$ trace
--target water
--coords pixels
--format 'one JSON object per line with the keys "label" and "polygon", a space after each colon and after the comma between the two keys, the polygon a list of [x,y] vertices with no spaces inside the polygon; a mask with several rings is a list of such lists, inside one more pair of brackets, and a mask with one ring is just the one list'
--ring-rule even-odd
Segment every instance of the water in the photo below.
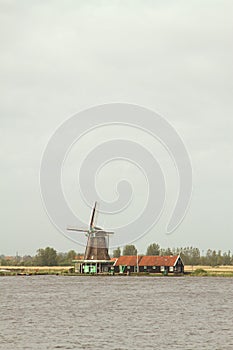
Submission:
{"label": "water", "polygon": [[0,277],[0,349],[104,349],[108,350],[133,349],[170,349],[189,350],[193,349],[228,350],[233,349],[233,300],[232,296],[233,280],[229,278],[155,277],[110,276],[102,277],[82,276],[78,277],[52,276],[15,276],[15,277]]}

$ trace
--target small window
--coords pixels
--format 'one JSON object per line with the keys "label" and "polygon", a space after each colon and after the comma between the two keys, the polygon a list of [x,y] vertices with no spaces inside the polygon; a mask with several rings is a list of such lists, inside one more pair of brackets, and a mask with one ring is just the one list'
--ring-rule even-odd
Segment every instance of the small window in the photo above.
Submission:
{"label": "small window", "polygon": [[144,269],[147,269],[147,266],[144,266]]}
{"label": "small window", "polygon": [[156,269],[156,266],[153,266],[153,269]]}

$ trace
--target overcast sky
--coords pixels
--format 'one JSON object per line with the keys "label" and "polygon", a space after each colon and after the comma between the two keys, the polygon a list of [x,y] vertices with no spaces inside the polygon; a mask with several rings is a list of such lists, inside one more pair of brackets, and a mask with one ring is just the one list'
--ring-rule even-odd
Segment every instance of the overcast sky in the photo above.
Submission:
{"label": "overcast sky", "polygon": [[[165,228],[171,213],[170,204],[174,199],[176,180],[172,166],[166,159],[166,154],[159,144],[154,146],[154,151],[160,155],[161,161],[168,170],[166,176],[170,195],[166,209],[157,226],[135,243],[141,253],[145,252],[147,245],[152,242],[158,242],[162,247],[197,246],[202,250],[211,249],[233,250],[233,185],[232,137],[233,127],[233,76],[232,72],[233,50],[233,4],[231,0],[151,1],[87,1],[73,0],[35,1],[0,0],[0,88],[1,92],[0,107],[0,151],[1,167],[0,178],[1,228],[0,254],[11,255],[35,254],[36,249],[51,246],[60,251],[72,249],[83,252],[83,247],[75,244],[60,234],[53,226],[44,210],[40,193],[39,181],[40,161],[49,138],[59,125],[72,115],[88,107],[104,103],[123,102],[145,106],[163,115],[182,137],[191,157],[193,169],[193,196],[187,216],[177,230],[170,236],[166,235]],[[72,199],[70,181],[73,173],[70,167],[76,156],[92,147],[94,142],[114,134],[114,130],[109,130],[86,140],[72,151],[65,170],[64,183],[73,210],[78,207],[84,222],[89,220],[89,209],[78,195]],[[100,178],[98,190],[110,200],[113,177],[116,172],[114,168],[106,170],[104,183]],[[132,176],[132,181],[144,181],[129,168],[127,175]],[[133,140],[134,132],[122,130],[122,135]],[[100,224],[112,225],[109,219],[99,216]],[[135,200],[133,210],[140,210],[141,201]],[[142,135],[141,140],[151,148],[150,140]]]}

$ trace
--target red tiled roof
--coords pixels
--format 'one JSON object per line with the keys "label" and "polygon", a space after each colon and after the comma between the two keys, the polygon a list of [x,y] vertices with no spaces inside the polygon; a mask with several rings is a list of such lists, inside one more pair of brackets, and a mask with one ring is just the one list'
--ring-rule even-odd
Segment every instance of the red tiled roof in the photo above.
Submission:
{"label": "red tiled roof", "polygon": [[15,258],[12,256],[5,256],[4,259],[7,260],[13,260]]}
{"label": "red tiled roof", "polygon": [[[115,264],[115,266],[123,265],[124,266],[137,266],[137,256],[122,256],[118,258]],[[140,261],[141,257],[140,255],[138,258],[138,262]]]}
{"label": "red tiled roof", "polygon": [[83,260],[84,259],[84,255],[81,255],[79,254],[75,256],[75,260]]}
{"label": "red tiled roof", "polygon": [[140,259],[139,264],[139,266],[174,266],[175,263],[178,257],[178,255],[174,256],[144,256]]}
{"label": "red tiled roof", "polygon": [[110,261],[113,262],[117,261],[118,258],[111,258]]}

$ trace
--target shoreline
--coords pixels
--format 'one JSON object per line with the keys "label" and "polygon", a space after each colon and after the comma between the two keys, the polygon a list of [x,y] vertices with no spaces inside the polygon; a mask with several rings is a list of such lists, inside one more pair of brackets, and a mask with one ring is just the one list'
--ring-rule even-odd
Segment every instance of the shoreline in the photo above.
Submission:
{"label": "shoreline", "polygon": [[[43,275],[64,276],[113,276],[111,277],[120,276],[126,276],[126,274],[115,273],[91,274],[86,274],[74,273],[74,266],[0,266],[0,276],[39,276]],[[208,266],[185,266],[185,270],[183,274],[176,274],[170,273],[166,276],[161,273],[130,273],[129,277],[190,277],[233,277],[233,266],[218,266],[214,267]]]}

